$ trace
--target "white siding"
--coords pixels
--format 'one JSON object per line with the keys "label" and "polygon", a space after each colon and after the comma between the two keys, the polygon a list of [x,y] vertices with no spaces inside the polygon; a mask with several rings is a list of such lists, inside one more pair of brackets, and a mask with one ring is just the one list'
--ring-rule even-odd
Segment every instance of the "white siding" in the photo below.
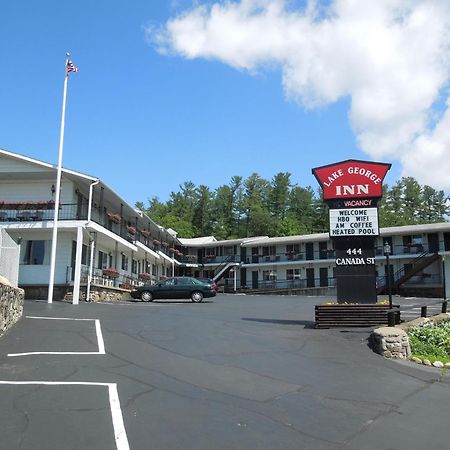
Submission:
{"label": "white siding", "polygon": [[[28,181],[24,180],[12,182],[4,181],[0,181],[0,200],[13,202],[18,201],[53,201],[55,196],[51,193],[52,185],[56,185],[56,179],[46,181]],[[61,199],[61,203],[76,203],[76,198],[74,192],[74,183],[68,180],[62,180]]]}

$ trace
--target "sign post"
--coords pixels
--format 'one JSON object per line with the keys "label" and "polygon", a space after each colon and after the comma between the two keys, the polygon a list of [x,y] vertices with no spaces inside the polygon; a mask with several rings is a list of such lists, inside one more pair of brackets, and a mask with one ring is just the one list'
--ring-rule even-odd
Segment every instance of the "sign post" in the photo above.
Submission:
{"label": "sign post", "polygon": [[391,164],[354,160],[344,161],[312,169],[313,173],[323,190],[323,199],[329,206],[330,228],[329,232],[334,246],[336,259],[337,303],[377,303],[375,256],[375,239],[379,234],[377,202],[382,196],[382,182]]}

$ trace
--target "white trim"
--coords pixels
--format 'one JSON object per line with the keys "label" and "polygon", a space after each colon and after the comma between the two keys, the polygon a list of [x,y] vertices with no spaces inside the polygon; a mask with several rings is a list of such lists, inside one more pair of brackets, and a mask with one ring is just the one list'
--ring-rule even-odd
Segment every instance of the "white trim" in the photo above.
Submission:
{"label": "white trim", "polygon": [[158,259],[160,258],[160,255],[156,252],[151,249],[140,242],[139,241],[135,241],[136,247],[141,249],[147,253]]}
{"label": "white trim", "polygon": [[174,260],[159,250],[158,251],[157,253],[165,259],[170,262],[172,263],[176,260]]}

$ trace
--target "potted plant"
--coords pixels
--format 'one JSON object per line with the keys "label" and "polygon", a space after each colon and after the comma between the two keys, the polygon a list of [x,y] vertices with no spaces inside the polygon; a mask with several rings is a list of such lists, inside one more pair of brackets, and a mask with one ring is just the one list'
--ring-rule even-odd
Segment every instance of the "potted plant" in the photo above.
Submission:
{"label": "potted plant", "polygon": [[132,226],[127,226],[127,232],[132,235],[135,235],[136,233],[136,228]]}
{"label": "potted plant", "polygon": [[153,239],[153,244],[158,246],[162,244],[161,243],[159,240],[155,239]]}

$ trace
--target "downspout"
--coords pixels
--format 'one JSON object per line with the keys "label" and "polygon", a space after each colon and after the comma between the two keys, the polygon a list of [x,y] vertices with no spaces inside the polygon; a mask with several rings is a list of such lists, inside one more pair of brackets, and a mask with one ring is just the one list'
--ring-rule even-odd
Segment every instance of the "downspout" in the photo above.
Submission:
{"label": "downspout", "polygon": [[[86,296],[85,301],[88,302],[90,301],[90,290],[92,277],[94,257],[94,253],[95,241],[94,236],[91,236],[90,245],[90,253],[89,268],[87,284],[86,291]],[[88,211],[87,226],[89,226],[91,219],[92,200],[93,194],[93,187],[101,181],[98,179],[91,183],[89,190]]]}

